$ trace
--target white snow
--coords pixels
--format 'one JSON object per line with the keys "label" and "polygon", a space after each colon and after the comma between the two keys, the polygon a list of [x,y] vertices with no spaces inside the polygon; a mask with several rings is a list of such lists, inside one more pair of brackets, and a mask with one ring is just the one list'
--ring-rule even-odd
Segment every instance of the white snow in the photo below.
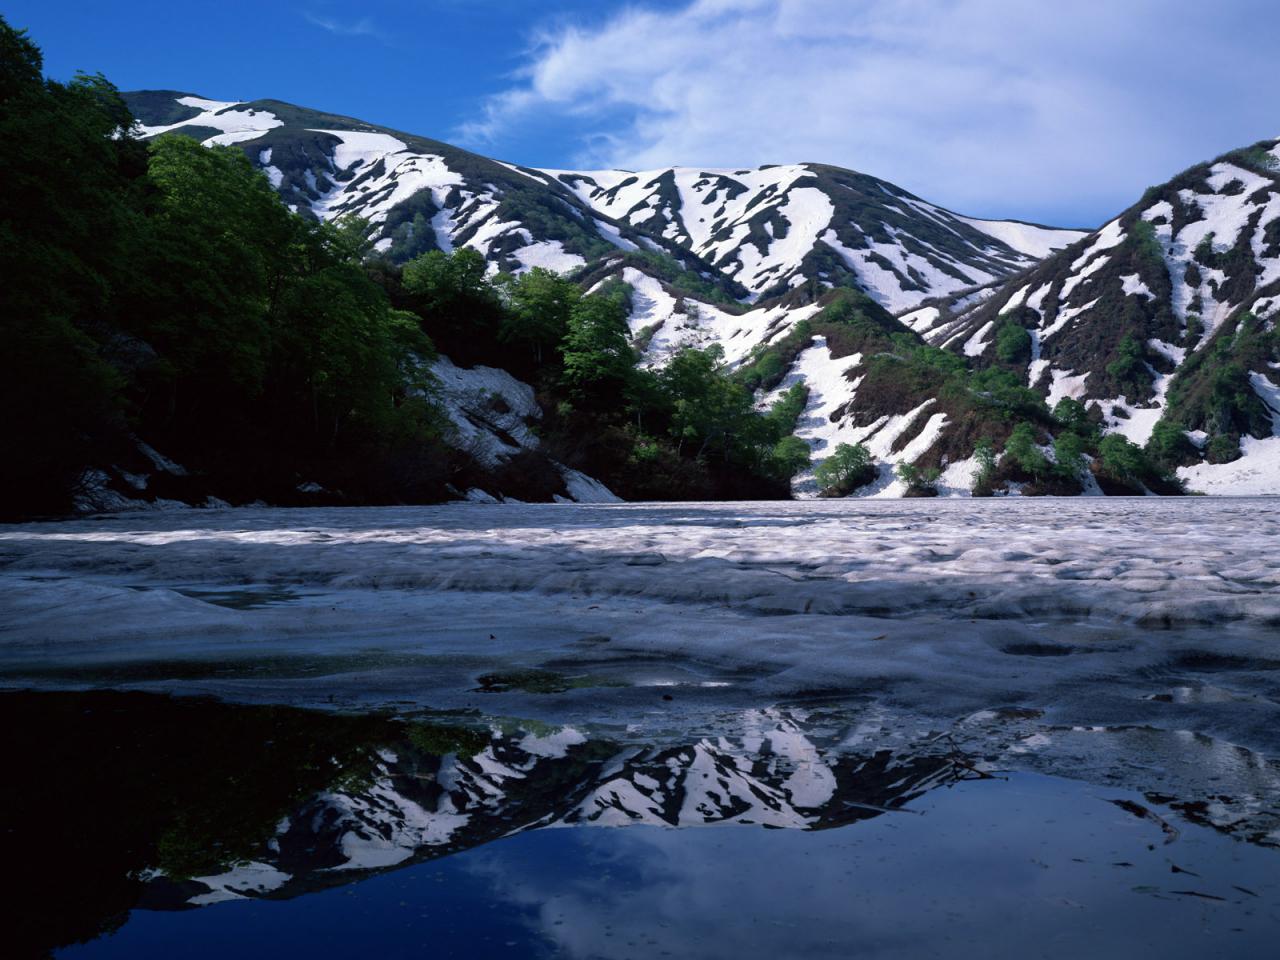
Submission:
{"label": "white snow", "polygon": [[936,307],[929,306],[916,309],[898,318],[902,323],[917,333],[922,333],[930,329],[940,316],[942,312]]}
{"label": "white snow", "polygon": [[533,755],[549,758],[561,758],[567,756],[570,748],[587,742],[587,737],[580,731],[572,727],[563,727],[551,733],[540,734],[528,733],[517,743],[521,749]]}
{"label": "white snow", "polygon": [[283,121],[268,111],[250,109],[238,110],[239,102],[223,102],[206,100],[194,97],[181,97],[176,102],[202,110],[196,116],[172,124],[151,126],[139,124],[137,128],[139,136],[148,138],[189,126],[196,126],[216,129],[222,132],[203,140],[205,146],[224,145],[256,139],[269,130],[283,125]]}
{"label": "white snow", "polygon": [[973,357],[981,355],[989,345],[988,337],[994,328],[996,321],[988,321],[967,340],[963,347],[963,351],[966,356]]}
{"label": "white snow", "polygon": [[562,242],[557,240],[546,240],[533,243],[516,250],[513,255],[522,265],[515,273],[522,273],[534,267],[541,267],[559,273],[568,273],[586,264],[586,260],[579,255],[565,251]]}
{"label": "white snow", "polygon": [[1273,431],[1280,436],[1280,387],[1262,373],[1253,371],[1248,374],[1250,382],[1255,392],[1271,412],[1273,423]]}
{"label": "white snow", "polygon": [[1062,330],[1074,319],[1092,309],[1098,303],[1097,299],[1077,307],[1064,308],[1060,302],[1057,314],[1052,323],[1047,326],[1042,326],[1038,329],[1039,339],[1041,343]]}
{"label": "white snow", "polygon": [[1121,278],[1123,292],[1127,295],[1140,295],[1145,297],[1150,300],[1155,300],[1154,295],[1146,284],[1145,284],[1136,273]]}
{"label": "white snow", "polygon": [[[599,213],[635,225],[652,218],[656,210],[668,221],[663,235],[690,248],[755,293],[789,277],[830,221],[833,207],[823,191],[808,187],[791,187],[795,181],[810,174],[806,166],[793,164],[748,171],[671,168],[636,172],[616,170],[578,171],[544,170],[549,176],[570,178],[565,185]],[[749,218],[770,210],[788,222],[787,236],[771,239],[764,252],[746,241]],[[674,179],[678,201],[671,207],[660,198],[657,188],[663,179]],[[746,188],[730,200],[729,185]]]}
{"label": "white snow", "polygon": [[623,236],[617,226],[601,220],[593,220],[599,234],[611,243],[625,251],[639,251],[639,246]]}
{"label": "white snow", "polygon": [[[533,388],[500,369],[483,366],[459,368],[442,355],[430,368],[440,385],[439,399],[451,421],[456,434],[454,445],[469,452],[482,463],[492,466],[523,449],[537,446],[537,438],[529,429],[525,419],[540,419],[541,411],[536,401]],[[519,446],[513,447],[503,436],[513,438]]]}
{"label": "white snow", "polygon": [[[833,422],[832,414],[855,397],[861,379],[848,380],[846,373],[858,367],[862,359],[860,354],[833,359],[824,336],[815,336],[812,345],[802,351],[792,369],[775,390],[760,401],[762,407],[770,404],[795,383],[804,382],[809,391],[806,407],[798,420],[795,435],[809,442],[813,458],[811,468],[793,480],[793,489],[798,496],[809,497],[819,493],[812,471],[841,444],[863,444],[881,464],[881,479],[857,492],[857,496],[900,496],[905,487],[893,476],[892,465],[901,461],[914,462],[936,442],[946,424],[946,414],[923,415],[935,401],[930,398],[904,414],[881,417],[866,426],[855,426],[848,414]],[[892,452],[896,442],[910,431],[909,440],[898,452]]]}
{"label": "white snow", "polygon": [[1280,496],[1280,436],[1258,439],[1245,435],[1241,440],[1242,457],[1230,463],[1222,464],[1203,463],[1177,469],[1178,475],[1187,482],[1189,489],[1213,495],[1242,496]]}
{"label": "white snow", "polygon": [[[875,298],[894,312],[914,306],[927,296],[948,294],[993,280],[993,274],[958,261],[915,237],[915,244],[972,278],[966,283],[938,269],[933,261],[907,249],[900,242],[873,242],[869,248],[855,250],[837,239],[832,200],[821,189],[795,185],[813,172],[804,164],[790,164],[750,170],[670,168],[634,172],[619,170],[574,171],[545,170],[598,212],[635,225],[649,221],[658,213],[666,222],[663,235],[688,247],[743,284],[755,295],[780,282],[794,285],[801,281],[798,264],[820,239],[834,248],[857,273]],[[1010,221],[992,221],[962,217],[913,198],[885,195],[884,209],[906,216],[906,205],[956,234],[964,223],[1018,251],[1014,255],[972,243],[975,252],[1020,266],[1085,236],[1082,231],[1058,230]],[[764,250],[747,240],[750,220],[766,212],[787,221],[786,237],[775,234],[772,222],[766,220]],[[870,260],[872,253],[887,259],[906,277],[909,268],[925,279],[926,291],[902,289],[915,281],[901,279]],[[674,185],[676,197],[662,196],[663,184]]]}
{"label": "white snow", "polygon": [[1092,243],[1073,262],[1070,269],[1072,273],[1077,272],[1096,255],[1123,242],[1125,235],[1120,225],[1120,220],[1116,219],[1108,223],[1100,230]]}
{"label": "white snow", "polygon": [[985,220],[952,214],[956,218],[997,239],[1013,249],[1036,259],[1041,259],[1087,236],[1088,231],[1044,227],[1012,220]]}
{"label": "white snow", "polygon": [[1029,308],[1033,309],[1038,312],[1042,312],[1043,300],[1050,290],[1053,284],[1044,284],[1035,290],[1027,299],[1026,304]]}
{"label": "white snow", "polygon": [[1051,372],[1051,381],[1048,392],[1047,405],[1052,410],[1058,402],[1065,398],[1079,399],[1085,395],[1087,380],[1089,376],[1089,372],[1079,375],[1075,375],[1070,371],[1054,369]]}
{"label": "white snow", "polygon": [[[964,281],[942,271],[927,259],[896,243],[871,242],[868,248],[852,249],[841,242],[834,230],[828,230],[819,238],[840,255],[870,295],[890,311],[895,313],[910,309],[927,297],[947,295],[991,282],[996,276],[969,265],[952,264],[962,273],[969,277],[970,281]],[[925,290],[905,289],[904,284],[913,272],[923,278]],[[897,272],[885,268],[873,258],[882,258],[894,266]]]}
{"label": "white snow", "polygon": [[290,879],[290,875],[266,863],[251,861],[233,867],[222,874],[194,877],[194,881],[210,887],[208,892],[196,895],[188,901],[192,904],[198,906],[229,900],[242,899],[247,895],[259,895],[278,888]]}
{"label": "white snow", "polygon": [[620,277],[632,287],[632,309],[628,323],[633,338],[649,327],[657,327],[650,338],[643,357],[646,366],[660,365],[679,349],[688,346],[703,348],[718,344],[724,351],[725,362],[731,367],[740,365],[758,345],[780,338],[797,323],[815,314],[820,308],[815,304],[789,309],[778,307],[753,309],[742,313],[731,312],[688,296],[682,297],[683,310],[678,310],[677,297],[668,291],[660,281],[633,267],[626,267]]}
{"label": "white snow", "polygon": [[937,485],[940,496],[957,497],[965,497],[970,496],[977,474],[979,466],[976,456],[948,464],[940,475]]}
{"label": "white snow", "polygon": [[1062,286],[1058,296],[1060,305],[1066,303],[1074,289],[1097,272],[1109,262],[1109,257],[1105,255],[1098,255],[1083,268],[1073,273]]}
{"label": "white snow", "polygon": [[1025,300],[1029,287],[1025,285],[1016,290],[999,310],[1000,313],[1005,313],[1009,311],[1014,310],[1022,306]]}
{"label": "white snow", "polygon": [[[350,180],[335,182],[327,193],[312,205],[316,215],[326,220],[353,213],[375,224],[383,221],[392,208],[423,189],[431,189],[438,206],[442,206],[447,188],[463,185],[463,178],[449,168],[442,157],[411,152],[403,141],[390,135],[376,132],[327,129],[316,129],[312,131],[327,134],[339,139],[333,155],[334,169],[355,174]],[[362,176],[374,170],[380,161],[384,169],[376,176]]]}

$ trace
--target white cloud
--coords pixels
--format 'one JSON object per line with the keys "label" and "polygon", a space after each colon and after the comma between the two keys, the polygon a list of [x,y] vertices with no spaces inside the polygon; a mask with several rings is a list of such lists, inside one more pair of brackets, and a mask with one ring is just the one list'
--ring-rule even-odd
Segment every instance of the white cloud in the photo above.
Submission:
{"label": "white cloud", "polygon": [[353,21],[342,21],[331,17],[309,12],[304,12],[303,17],[307,22],[332,34],[343,36],[366,36],[385,41],[387,36],[368,17]]}
{"label": "white cloud", "polygon": [[1274,60],[1269,45],[1278,19],[1273,6],[1260,0],[1223,0],[1215,5],[1165,0],[1076,0],[1069,4],[1028,3],[1023,0],[695,0],[679,10],[630,7],[596,28],[566,26],[538,37],[519,82],[488,100],[483,117],[459,131],[466,142],[492,147],[542,123],[568,124],[582,137],[578,165],[642,168],[674,164],[722,166],[809,160],[848,166],[892,180],[935,201],[979,215],[1104,217],[1135,200],[1142,188],[1217,152],[1270,135],[1277,122],[1267,97]]}

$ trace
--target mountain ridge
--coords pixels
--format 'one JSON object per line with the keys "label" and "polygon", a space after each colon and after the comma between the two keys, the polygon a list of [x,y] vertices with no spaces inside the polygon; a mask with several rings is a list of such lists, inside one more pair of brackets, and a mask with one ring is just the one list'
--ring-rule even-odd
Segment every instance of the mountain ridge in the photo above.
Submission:
{"label": "mountain ridge", "polygon": [[[728,366],[773,400],[780,386],[804,386],[808,400],[796,428],[819,465],[843,443],[867,445],[880,463],[876,478],[860,495],[904,495],[913,488],[895,472],[894,460],[937,474],[931,488],[953,494],[980,487],[979,441],[1005,446],[1021,421],[1039,452],[1024,448],[1021,465],[1000,454],[993,488],[1010,492],[1142,492],[1170,486],[1155,473],[1238,492],[1280,492],[1280,460],[1269,441],[1280,429],[1271,338],[1246,365],[1236,414],[1186,409],[1182,394],[1213,393],[1187,370],[1181,394],[1174,382],[1196,350],[1183,347],[1190,306],[1211,303],[1202,345],[1235,324],[1245,302],[1231,297],[1257,277],[1267,289],[1280,238],[1267,234],[1229,274],[1209,262],[1235,248],[1214,249],[1213,232],[1197,266],[1175,244],[1198,201],[1173,211],[1179,189],[1219,197],[1217,218],[1230,225],[1250,199],[1276,181],[1257,165],[1234,168],[1252,181],[1213,173],[1213,164],[1200,164],[1154,191],[1169,211],[1144,217],[1130,209],[1093,232],[972,217],[941,208],[879,178],[826,164],[768,164],[753,168],[668,167],[645,171],[541,169],[490,159],[433,139],[270,100],[214,101],[168,90],[125,94],[146,135],[193,131],[207,144],[235,144],[243,149],[296,211],[325,220],[351,213],[368,219],[376,250],[396,261],[430,250],[477,249],[493,269],[520,273],[538,266],[577,276],[592,289],[616,280],[629,292],[631,340],[647,365],[660,366],[684,347],[719,347]],[[1159,461],[1098,482],[1099,441],[1113,433],[1140,448],[1160,439]],[[1064,430],[1051,409],[1064,399],[1081,402],[1093,426],[1076,425],[1086,447],[1078,474],[1058,469],[1055,443]],[[843,290],[856,298],[855,312],[885,316],[856,333],[831,313]],[[1040,406],[989,402],[992,376],[1010,390],[1015,379],[1041,398]],[[931,348],[960,358],[973,376],[937,376]],[[1280,228],[1272,207],[1261,204],[1256,232]],[[1171,282],[1214,271],[1190,293]],[[1261,464],[1226,474],[1218,467],[1251,457]],[[799,494],[818,491],[812,471],[797,478]],[[884,365],[904,348],[912,356],[891,375]],[[1275,324],[1263,316],[1259,333],[1268,339]]]}
{"label": "mountain ridge", "polygon": [[[354,212],[380,227],[374,240],[379,250],[399,259],[421,251],[400,230],[420,212],[432,223],[435,248],[472,245],[501,266],[518,270],[537,265],[573,270],[612,246],[631,252],[642,247],[670,255],[714,253],[719,261],[741,260],[748,239],[764,261],[792,227],[776,211],[792,187],[813,190],[815,182],[828,191],[857,184],[856,203],[865,205],[870,191],[926,209],[915,225],[929,229],[929,216],[952,218],[948,227],[973,248],[963,257],[934,254],[913,238],[896,266],[871,249],[859,268],[836,256],[832,278],[819,262],[802,263],[819,238],[787,253],[787,269],[765,263],[756,272],[779,272],[774,278],[752,277],[742,301],[768,300],[785,292],[788,279],[816,280],[832,287],[864,283],[888,305],[914,303],[913,292],[931,289],[922,273],[933,261],[941,270],[946,292],[977,286],[1031,264],[1031,256],[971,223],[1016,224],[1074,240],[1081,232],[1006,221],[986,221],[950,213],[878,178],[826,164],[765,165],[736,174],[760,180],[755,189],[721,171],[708,171],[718,179],[704,204],[721,191],[745,198],[743,215],[732,226],[713,224],[710,233],[732,232],[705,250],[652,223],[655,218],[687,227],[680,215],[679,179],[690,180],[694,194],[705,172],[695,168],[668,168],[657,172],[662,202],[651,196],[617,218],[611,204],[594,204],[563,178],[578,182],[603,172],[545,170],[491,159],[434,139],[274,100],[219,101],[173,91],[144,91],[124,94],[146,137],[164,132],[213,133],[199,138],[208,145],[254,144],[258,155],[251,157],[295,209],[323,218]],[[521,225],[500,218],[505,211],[472,182],[476,172],[503,189],[522,189],[529,181],[547,189],[573,213],[593,215],[595,229],[566,239],[564,223],[552,223],[532,231],[524,248],[508,239]],[[828,228],[840,205],[831,203],[831,213],[813,232]],[[716,267],[717,279],[736,280],[735,272]],[[648,206],[653,215],[637,222],[636,206]],[[404,206],[428,189],[431,202]],[[369,134],[362,142],[345,143],[342,135]],[[839,246],[850,237],[841,227],[832,239]],[[427,170],[414,155],[438,158]],[[317,190],[327,178],[336,196]],[[400,166],[388,173],[386,164],[398,157]],[[625,179],[642,175],[610,170]],[[791,177],[781,186],[776,171]],[[866,278],[888,273],[878,284]],[[182,115],[175,115],[170,104],[182,106]],[[1033,246],[1050,242],[1040,235]],[[282,160],[282,147],[292,152]]]}

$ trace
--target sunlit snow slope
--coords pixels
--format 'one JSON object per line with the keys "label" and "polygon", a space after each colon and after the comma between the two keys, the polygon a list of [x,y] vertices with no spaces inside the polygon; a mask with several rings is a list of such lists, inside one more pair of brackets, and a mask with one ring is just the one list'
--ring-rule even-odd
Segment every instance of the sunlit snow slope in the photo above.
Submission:
{"label": "sunlit snow slope", "polygon": [[707,170],[679,167],[647,171],[547,171],[601,213],[692,250],[725,275],[741,283],[755,299],[777,296],[805,283],[859,287],[892,311],[907,308],[930,296],[939,296],[986,284],[1023,269],[1042,256],[1078,240],[1084,233],[1004,221],[986,221],[961,217],[874,177],[822,164],[793,164],[746,170]]}
{"label": "sunlit snow slope", "polygon": [[[169,91],[128,94],[145,136],[175,131],[242,148],[295,210],[327,220],[351,213],[369,220],[377,249],[397,261],[431,250],[475,249],[497,270],[520,272],[536,266],[573,274],[588,290],[617,279],[630,291],[630,334],[645,366],[660,366],[682,347],[719,347],[730,370],[746,373],[766,362],[782,368],[750,379],[763,404],[797,383],[809,391],[797,429],[819,464],[841,443],[864,443],[880,461],[878,478],[858,495],[900,496],[907,488],[892,475],[897,461],[939,471],[939,493],[967,494],[975,478],[974,447],[984,437],[1002,446],[1017,417],[984,409],[981,387],[959,392],[936,377],[886,374],[883,358],[903,353],[903,335],[953,353],[973,372],[1004,366],[1053,406],[1067,396],[1084,402],[1102,429],[1143,446],[1173,425],[1186,439],[1175,455],[1190,488],[1213,493],[1280,493],[1280,362],[1274,327],[1280,301],[1280,151],[1272,140],[1190,169],[1095,232],[962,217],[869,175],[815,163],[714,170],[674,167],[639,172],[535,170],[478,156],[447,144],[276,101],[217,101]],[[996,340],[1010,324],[1024,328],[1030,343],[1025,352],[1003,357]],[[856,319],[828,309],[843,289],[861,298]],[[1047,420],[1037,427],[1047,457],[1056,426]],[[808,472],[797,480],[800,494],[817,490]],[[1102,492],[1088,475],[1083,492]]]}
{"label": "sunlit snow slope", "polygon": [[1084,239],[976,303],[949,303],[910,316],[930,342],[963,352],[978,364],[996,362],[995,332],[1010,321],[1029,330],[1032,348],[1021,364],[1027,384],[1046,395],[1051,405],[1068,396],[1096,409],[1104,428],[1141,445],[1149,443],[1161,419],[1184,432],[1181,475],[1193,488],[1211,493],[1280,494],[1280,352],[1275,323],[1280,314],[1280,141],[1266,141],[1189,169],[1162,186],[1151,188],[1137,204]]}

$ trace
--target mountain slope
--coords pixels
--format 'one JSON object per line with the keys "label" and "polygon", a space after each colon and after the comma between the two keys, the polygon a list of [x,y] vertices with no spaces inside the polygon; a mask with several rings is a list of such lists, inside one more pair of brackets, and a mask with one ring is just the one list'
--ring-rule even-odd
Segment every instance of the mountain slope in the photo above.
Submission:
{"label": "mountain slope", "polygon": [[832,166],[806,163],[745,170],[705,170],[681,167],[647,171],[542,171],[564,184],[597,211],[688,248],[749,290],[753,300],[781,296],[799,286],[858,286],[890,310],[906,309],[924,299],[986,284],[1021,270],[1043,255],[1078,240],[1084,233],[1005,221],[984,221],[958,216],[877,178]]}
{"label": "mountain slope", "polygon": [[[295,209],[324,220],[352,212],[371,221],[376,247],[394,261],[432,249],[476,248],[496,270],[520,272],[537,265],[571,273],[588,289],[621,280],[629,294],[631,339],[648,366],[659,366],[682,347],[719,347],[726,363],[769,403],[792,387],[803,387],[806,402],[795,427],[819,464],[842,443],[864,444],[879,462],[876,478],[859,495],[902,495],[910,489],[891,467],[899,461],[937,471],[941,494],[967,494],[979,475],[975,448],[985,439],[999,451],[1021,423],[1031,430],[1043,464],[1055,464],[1053,442],[1065,429],[1049,412],[1064,397],[1081,401],[1099,432],[1145,446],[1193,487],[1220,492],[1280,492],[1280,395],[1272,313],[1280,298],[1280,230],[1275,141],[1188,170],[1100,229],[1089,233],[956,215],[875,177],[815,163],[720,171],[675,167],[641,172],[536,170],[487,159],[450,145],[274,101],[225,102],[161,91],[127,95],[148,136],[171,130],[242,147]],[[1035,476],[1003,459],[994,487],[1012,492],[1098,492],[1096,449],[1079,478]],[[1134,473],[1101,489],[1135,492],[1168,487],[1154,475]],[[811,471],[797,478],[798,493],[818,491]]]}
{"label": "mountain slope", "polygon": [[[370,222],[376,249],[400,261],[428,250],[469,247],[482,253],[496,268],[518,273],[537,265],[565,273],[617,250],[636,251],[642,239],[633,230],[596,215],[570,191],[518,167],[483,157],[444,143],[273,100],[246,102],[218,101],[172,91],[145,91],[125,94],[145,138],[173,131],[193,136],[207,145],[240,145],[295,211],[326,220],[352,214]],[[702,264],[670,244],[646,240],[651,247],[697,270]]]}
{"label": "mountain slope", "polygon": [[618,251],[673,255],[698,275],[745,301],[770,300],[803,287],[806,300],[832,287],[858,287],[892,310],[1003,278],[1079,238],[1082,232],[960,217],[874,177],[820,164],[768,166],[753,170],[705,172],[685,167],[634,174],[626,171],[539,171],[485,158],[444,143],[272,100],[246,102],[218,101],[172,91],[144,91],[126,95],[146,137],[176,130],[210,144],[240,144],[292,207],[323,219],[354,213],[372,222],[377,248],[398,260],[426,250],[472,246],[502,269],[517,271],[540,265],[567,272]]}
{"label": "mountain slope", "polygon": [[1028,330],[1031,348],[1021,364],[1027,384],[1045,395],[1051,405],[1068,396],[1094,409],[1105,428],[1141,445],[1156,440],[1174,446],[1181,474],[1192,486],[1214,492],[1271,493],[1280,491],[1280,350],[1274,326],[1280,307],[1280,141],[1266,141],[1187,170],[1164,185],[1149,189],[1139,202],[1099,230],[997,290],[977,305],[945,304],[916,318],[926,338],[984,363],[995,362],[995,333],[1010,322]]}

